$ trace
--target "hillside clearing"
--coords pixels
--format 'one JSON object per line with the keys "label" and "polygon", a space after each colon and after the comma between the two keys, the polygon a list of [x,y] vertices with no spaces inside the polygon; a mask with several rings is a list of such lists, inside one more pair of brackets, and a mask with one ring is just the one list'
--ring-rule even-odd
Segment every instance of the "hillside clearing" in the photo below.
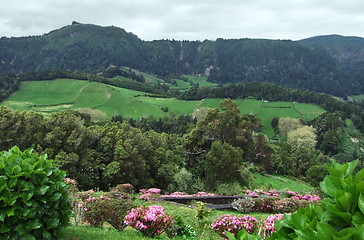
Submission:
{"label": "hillside clearing", "polygon": [[[201,107],[210,108],[219,107],[219,103],[224,99],[204,99],[196,101],[189,101],[179,100],[172,98],[159,98],[147,97],[145,93],[133,90],[125,89],[100,83],[69,79],[57,79],[50,81],[34,81],[22,82],[20,89],[0,104],[20,111],[31,110],[41,112],[47,115],[53,112],[57,112],[69,109],[88,109],[105,113],[108,119],[115,115],[120,115],[137,119],[143,116],[152,116],[159,119],[169,113],[173,113],[177,115],[191,114]],[[275,134],[271,126],[271,120],[275,117],[286,117],[301,118],[309,121],[323,113],[323,109],[313,104],[296,103],[288,102],[268,102],[260,100],[248,99],[239,99],[235,100],[243,114],[255,115],[262,120],[263,132],[270,137]],[[168,108],[168,112],[164,112],[161,108]]]}

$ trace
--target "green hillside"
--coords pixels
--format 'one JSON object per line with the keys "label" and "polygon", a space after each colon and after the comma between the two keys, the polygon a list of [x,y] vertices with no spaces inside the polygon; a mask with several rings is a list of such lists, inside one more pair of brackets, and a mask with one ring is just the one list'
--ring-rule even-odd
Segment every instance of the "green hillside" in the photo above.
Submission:
{"label": "green hillside", "polygon": [[[116,87],[100,83],[68,79],[59,79],[50,81],[30,81],[22,82],[19,90],[12,95],[5,101],[1,104],[19,110],[33,110],[48,114],[68,109],[81,109],[90,113],[104,113],[109,119],[114,115],[121,115],[134,118],[139,118],[143,116],[151,115],[157,118],[162,117],[167,114],[161,108],[168,108],[168,112],[171,112],[177,115],[188,114],[192,114],[194,111],[203,107],[208,108],[218,107],[220,102],[224,99],[206,99],[194,101],[185,101],[172,98],[158,98],[146,97],[145,93]],[[317,106],[312,104],[308,104],[287,102],[269,102],[260,100],[248,99],[241,100],[236,100],[243,114],[247,114],[254,115],[262,119],[263,132],[272,137],[274,133],[270,125],[272,118],[277,117],[287,117],[302,118],[308,121],[324,112],[324,110]]]}
{"label": "green hillside", "polygon": [[[360,80],[363,76],[363,38],[324,37],[299,41],[256,39],[218,39],[214,41],[184,41],[166,40],[144,41],[120,28],[114,27],[103,27],[90,24],[83,24],[75,23],[39,36],[14,38],[0,38],[0,44],[1,58],[0,75],[11,73],[18,74],[22,73],[64,69],[79,70],[90,73],[98,73],[106,71],[110,66],[131,68],[150,73],[155,77],[146,80],[151,83],[159,78],[172,78],[187,75],[200,75],[219,85],[257,81],[262,82],[270,82],[278,85],[326,93],[341,97],[354,94],[360,94],[364,92],[363,86]],[[182,84],[177,83],[177,88],[186,88]]]}

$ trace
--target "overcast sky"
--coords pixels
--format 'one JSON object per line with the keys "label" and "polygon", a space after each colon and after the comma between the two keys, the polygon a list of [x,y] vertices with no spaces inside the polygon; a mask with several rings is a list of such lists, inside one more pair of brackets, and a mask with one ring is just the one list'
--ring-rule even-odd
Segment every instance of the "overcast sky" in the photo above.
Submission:
{"label": "overcast sky", "polygon": [[318,35],[337,34],[348,36],[357,36],[364,37],[364,0],[240,0],[9,0],[2,2],[0,10],[0,36],[19,36],[40,35],[70,24],[75,21],[105,26],[117,26],[135,34],[143,40],[171,39],[182,40],[214,40],[218,38],[247,38],[288,39],[296,40]]}

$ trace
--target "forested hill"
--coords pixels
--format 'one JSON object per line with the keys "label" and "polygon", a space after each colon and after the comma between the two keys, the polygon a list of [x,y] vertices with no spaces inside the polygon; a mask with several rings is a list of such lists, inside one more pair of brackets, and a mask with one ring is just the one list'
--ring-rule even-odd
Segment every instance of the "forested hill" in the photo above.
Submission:
{"label": "forested hill", "polygon": [[80,70],[92,73],[97,73],[105,70],[110,66],[125,66],[155,74],[161,77],[166,77],[185,74],[202,74],[208,76],[208,80],[220,84],[236,82],[262,81],[269,82],[294,88],[304,88],[319,92],[329,93],[338,96],[344,96],[352,94],[364,93],[363,75],[362,55],[357,52],[363,52],[364,46],[355,44],[356,54],[336,56],[337,54],[352,48],[351,46],[327,46],[323,44],[315,44],[315,39],[299,41],[251,39],[218,39],[214,41],[182,41],[166,40],[144,41],[120,28],[114,27],[104,27],[88,24],[81,24],[74,22],[73,24],[40,36],[13,38],[1,37],[0,42],[0,75],[58,69]]}
{"label": "forested hill", "polygon": [[308,46],[321,49],[324,48],[339,64],[340,69],[342,73],[348,78],[347,82],[353,84],[353,86],[359,85],[363,85],[364,81],[364,38],[356,37],[346,37],[338,35],[329,35],[327,36],[319,36],[301,40],[300,42]]}

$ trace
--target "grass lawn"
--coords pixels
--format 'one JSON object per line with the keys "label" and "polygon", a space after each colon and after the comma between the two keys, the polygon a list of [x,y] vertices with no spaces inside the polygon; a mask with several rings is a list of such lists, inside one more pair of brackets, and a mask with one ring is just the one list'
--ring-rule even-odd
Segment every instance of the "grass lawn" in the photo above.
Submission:
{"label": "grass lawn", "polygon": [[194,83],[198,83],[199,85],[199,87],[216,87],[217,85],[216,83],[208,82],[207,80],[207,76],[188,75],[185,75],[186,78]]}
{"label": "grass lawn", "polygon": [[272,127],[271,126],[271,122],[273,118],[278,117],[278,118],[283,117],[300,118],[301,114],[293,108],[292,107],[292,103],[290,102],[263,102],[261,107],[260,110],[256,116],[262,120],[261,124],[263,127],[262,132],[268,136],[274,136],[274,131]]}
{"label": "grass lawn", "polygon": [[256,188],[267,189],[284,190],[288,190],[298,192],[303,192],[305,193],[313,191],[313,187],[308,184],[305,183],[298,180],[294,180],[290,178],[288,178],[284,176],[264,176],[260,174],[254,173],[253,172],[253,177],[254,185],[258,187]]}

